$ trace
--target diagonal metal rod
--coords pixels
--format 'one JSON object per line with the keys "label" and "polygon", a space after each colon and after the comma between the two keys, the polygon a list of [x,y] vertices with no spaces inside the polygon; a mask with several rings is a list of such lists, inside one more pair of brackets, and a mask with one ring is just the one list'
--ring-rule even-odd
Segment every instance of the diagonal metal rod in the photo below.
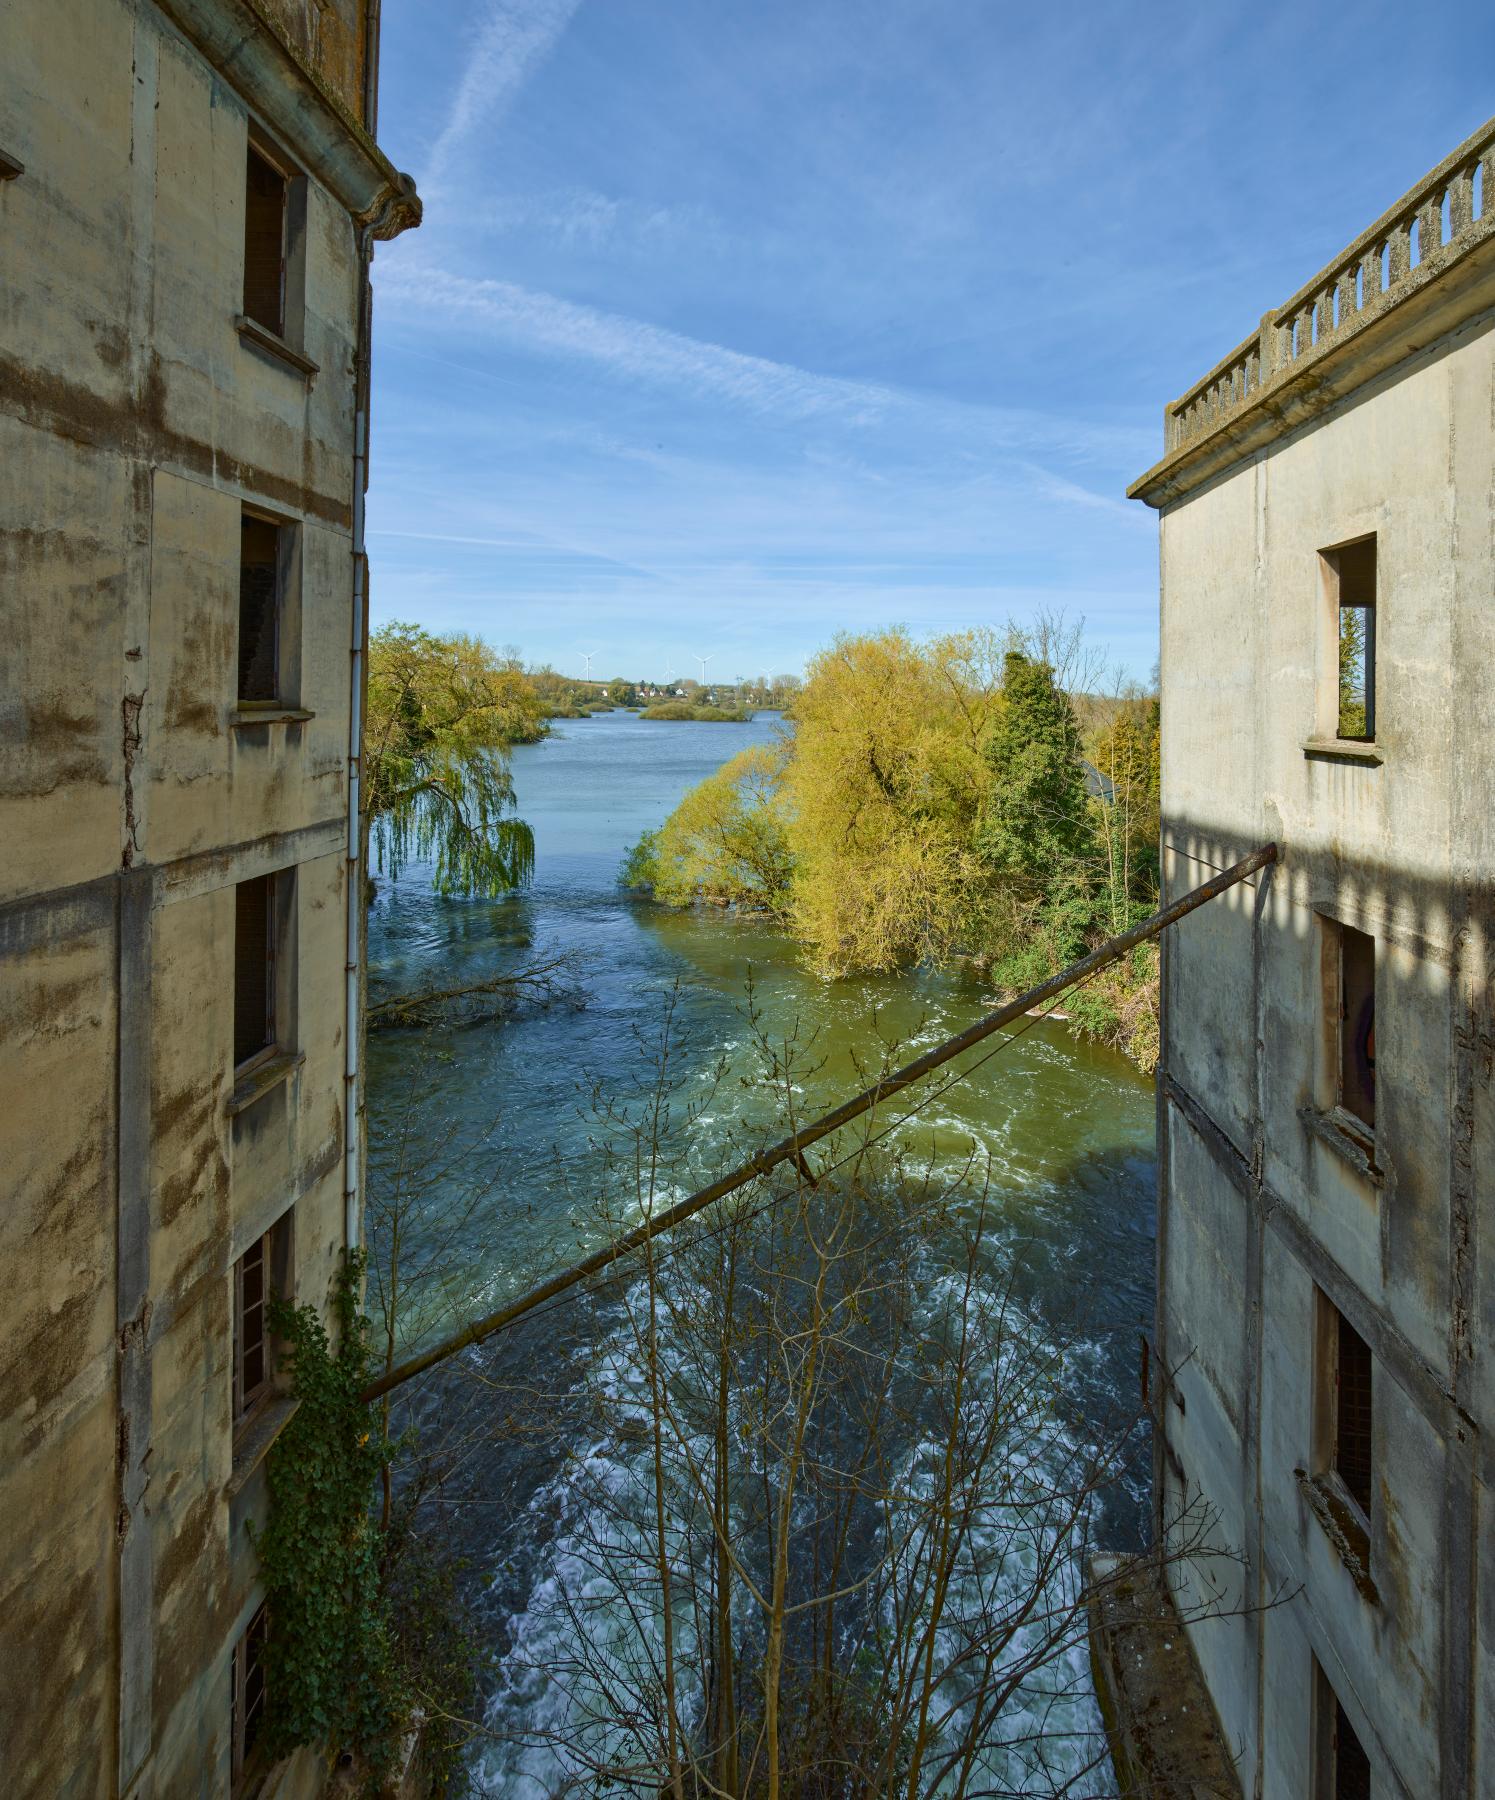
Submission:
{"label": "diagonal metal rod", "polygon": [[786,1162],[803,1166],[804,1148],[838,1130],[1069,987],[1102,970],[1198,908],[1278,859],[1277,844],[1269,843],[1184,896],[976,1022],[785,1139],[761,1151],[719,1179],[423,1353],[391,1369],[364,1389],[360,1398],[370,1403],[466,1348],[517,1322],[547,1301],[608,1268],[650,1240]]}

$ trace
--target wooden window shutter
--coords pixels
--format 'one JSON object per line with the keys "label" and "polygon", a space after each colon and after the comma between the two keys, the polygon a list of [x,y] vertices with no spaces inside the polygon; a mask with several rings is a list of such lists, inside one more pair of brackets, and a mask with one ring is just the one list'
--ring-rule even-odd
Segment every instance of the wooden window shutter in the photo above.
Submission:
{"label": "wooden window shutter", "polygon": [[234,1023],[234,1059],[237,1066],[253,1058],[273,1041],[272,987],[273,977],[273,877],[262,877],[238,884],[236,891]]}
{"label": "wooden window shutter", "polygon": [[1373,1479],[1373,1363],[1370,1348],[1342,1315],[1338,1324],[1335,1466],[1344,1485],[1368,1519],[1371,1511]]}
{"label": "wooden window shutter", "polygon": [[239,610],[238,697],[241,702],[272,702],[278,699],[279,615],[280,608],[279,529],[269,521],[247,514],[242,518]]}
{"label": "wooden window shutter", "polygon": [[266,1694],[265,1651],[269,1630],[268,1607],[262,1604],[253,1616],[232,1654],[231,1775],[236,1784],[243,1774],[246,1762],[253,1750],[262,1726]]}
{"label": "wooden window shutter", "polygon": [[287,177],[250,144],[247,152],[243,313],[279,336],[283,334],[287,199]]}

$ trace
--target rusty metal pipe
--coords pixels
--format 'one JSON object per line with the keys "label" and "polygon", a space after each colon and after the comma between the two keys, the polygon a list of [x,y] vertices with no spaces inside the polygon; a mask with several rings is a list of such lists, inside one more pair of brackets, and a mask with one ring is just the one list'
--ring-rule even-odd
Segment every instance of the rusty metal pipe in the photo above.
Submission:
{"label": "rusty metal pipe", "polygon": [[979,1020],[787,1138],[762,1151],[722,1177],[439,1344],[392,1369],[365,1388],[360,1397],[370,1403],[468,1347],[513,1324],[549,1300],[606,1269],[650,1240],[786,1162],[800,1163],[806,1147],[836,1131],[1075,984],[1104,969],[1191,912],[1278,859],[1277,845],[1269,843],[1189,893]]}

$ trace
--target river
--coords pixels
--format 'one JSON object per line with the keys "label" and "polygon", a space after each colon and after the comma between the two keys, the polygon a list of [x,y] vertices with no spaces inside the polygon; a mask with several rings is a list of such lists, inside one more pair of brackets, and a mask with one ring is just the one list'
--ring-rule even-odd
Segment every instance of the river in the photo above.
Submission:
{"label": "river", "polygon": [[[704,1085],[682,1171],[715,1169],[750,1096],[739,1079],[754,1034],[745,1012],[749,976],[759,1032],[814,1045],[802,1099],[813,1110],[861,1087],[891,1039],[912,1053],[962,1028],[992,1001],[980,982],[959,971],[826,983],[804,967],[792,943],[759,920],[714,912],[672,913],[616,885],[624,849],[729,756],[781,729],[773,714],[743,725],[648,721],[622,712],[558,723],[552,737],[512,753],[519,810],[536,832],[536,877],[527,891],[492,902],[437,897],[420,867],[380,881],[369,932],[371,994],[457,984],[529,961],[575,957],[582,1004],[554,1004],[455,1031],[372,1033],[367,1064],[373,1194],[392,1191],[403,1144],[425,1187],[407,1236],[441,1261],[446,1292],[458,1308],[493,1305],[544,1269],[571,1260],[590,1233],[586,1199],[598,1185],[608,1128],[598,1101],[635,1094],[668,1007],[686,1105],[693,1079]],[[991,1230],[1020,1266],[1025,1304],[1056,1331],[1082,1332],[1087,1354],[1072,1362],[1076,1416],[1100,1415],[1136,1395],[1138,1337],[1151,1323],[1154,1165],[1152,1084],[1123,1058],[1046,1019],[1012,1037],[993,1060],[896,1133],[900,1150],[935,1167],[983,1159],[996,1194]],[[498,1661],[475,1769],[490,1791],[528,1800],[603,1787],[569,1787],[564,1741],[577,1697],[546,1672],[566,1659],[565,1633],[579,1629],[567,1582],[586,1588],[574,1551],[584,1491],[556,1443],[520,1430],[454,1455],[469,1476],[451,1526],[472,1559]],[[549,1384],[560,1406],[609,1316],[584,1304],[472,1362],[518,1387]],[[1100,1534],[1124,1543],[1142,1530],[1144,1470],[1134,1465],[1107,1501]],[[587,1442],[594,1482],[599,1457],[627,1465],[628,1444]],[[427,1401],[426,1417],[481,1414],[482,1402]]]}

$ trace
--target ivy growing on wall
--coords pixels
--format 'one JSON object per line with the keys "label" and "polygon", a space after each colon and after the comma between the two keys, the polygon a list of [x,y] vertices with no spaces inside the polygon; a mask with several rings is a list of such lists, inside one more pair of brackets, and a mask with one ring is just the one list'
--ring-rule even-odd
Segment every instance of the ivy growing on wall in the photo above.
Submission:
{"label": "ivy growing on wall", "polygon": [[389,1766],[411,1705],[396,1653],[381,1576],[379,1535],[369,1510],[374,1483],[391,1450],[373,1411],[358,1398],[371,1376],[368,1325],[359,1305],[362,1256],[345,1259],[334,1289],[335,1348],[316,1308],[275,1300],[270,1310],[270,1326],[283,1340],[299,1407],[279,1437],[268,1460],[269,1512],[266,1526],[256,1539],[272,1626],[266,1649],[266,1747],[275,1758],[307,1744],[353,1751],[375,1775]]}
{"label": "ivy growing on wall", "polygon": [[360,1306],[364,1258],[344,1260],[333,1289],[334,1342],[315,1307],[272,1300],[269,1323],[282,1341],[299,1407],[280,1435],[268,1459],[269,1510],[265,1529],[255,1537],[271,1624],[265,1652],[266,1694],[265,1749],[275,1760],[304,1745],[353,1754],[371,1792],[378,1792],[406,1732],[421,1721],[424,1792],[452,1799],[468,1791],[465,1752],[491,1653],[467,1602],[463,1564],[443,1534],[422,1529],[426,1472],[413,1463],[388,1530],[379,1529],[374,1502],[379,1475],[399,1450],[413,1451],[413,1437],[390,1440],[379,1413],[358,1398],[373,1374],[368,1321]]}

